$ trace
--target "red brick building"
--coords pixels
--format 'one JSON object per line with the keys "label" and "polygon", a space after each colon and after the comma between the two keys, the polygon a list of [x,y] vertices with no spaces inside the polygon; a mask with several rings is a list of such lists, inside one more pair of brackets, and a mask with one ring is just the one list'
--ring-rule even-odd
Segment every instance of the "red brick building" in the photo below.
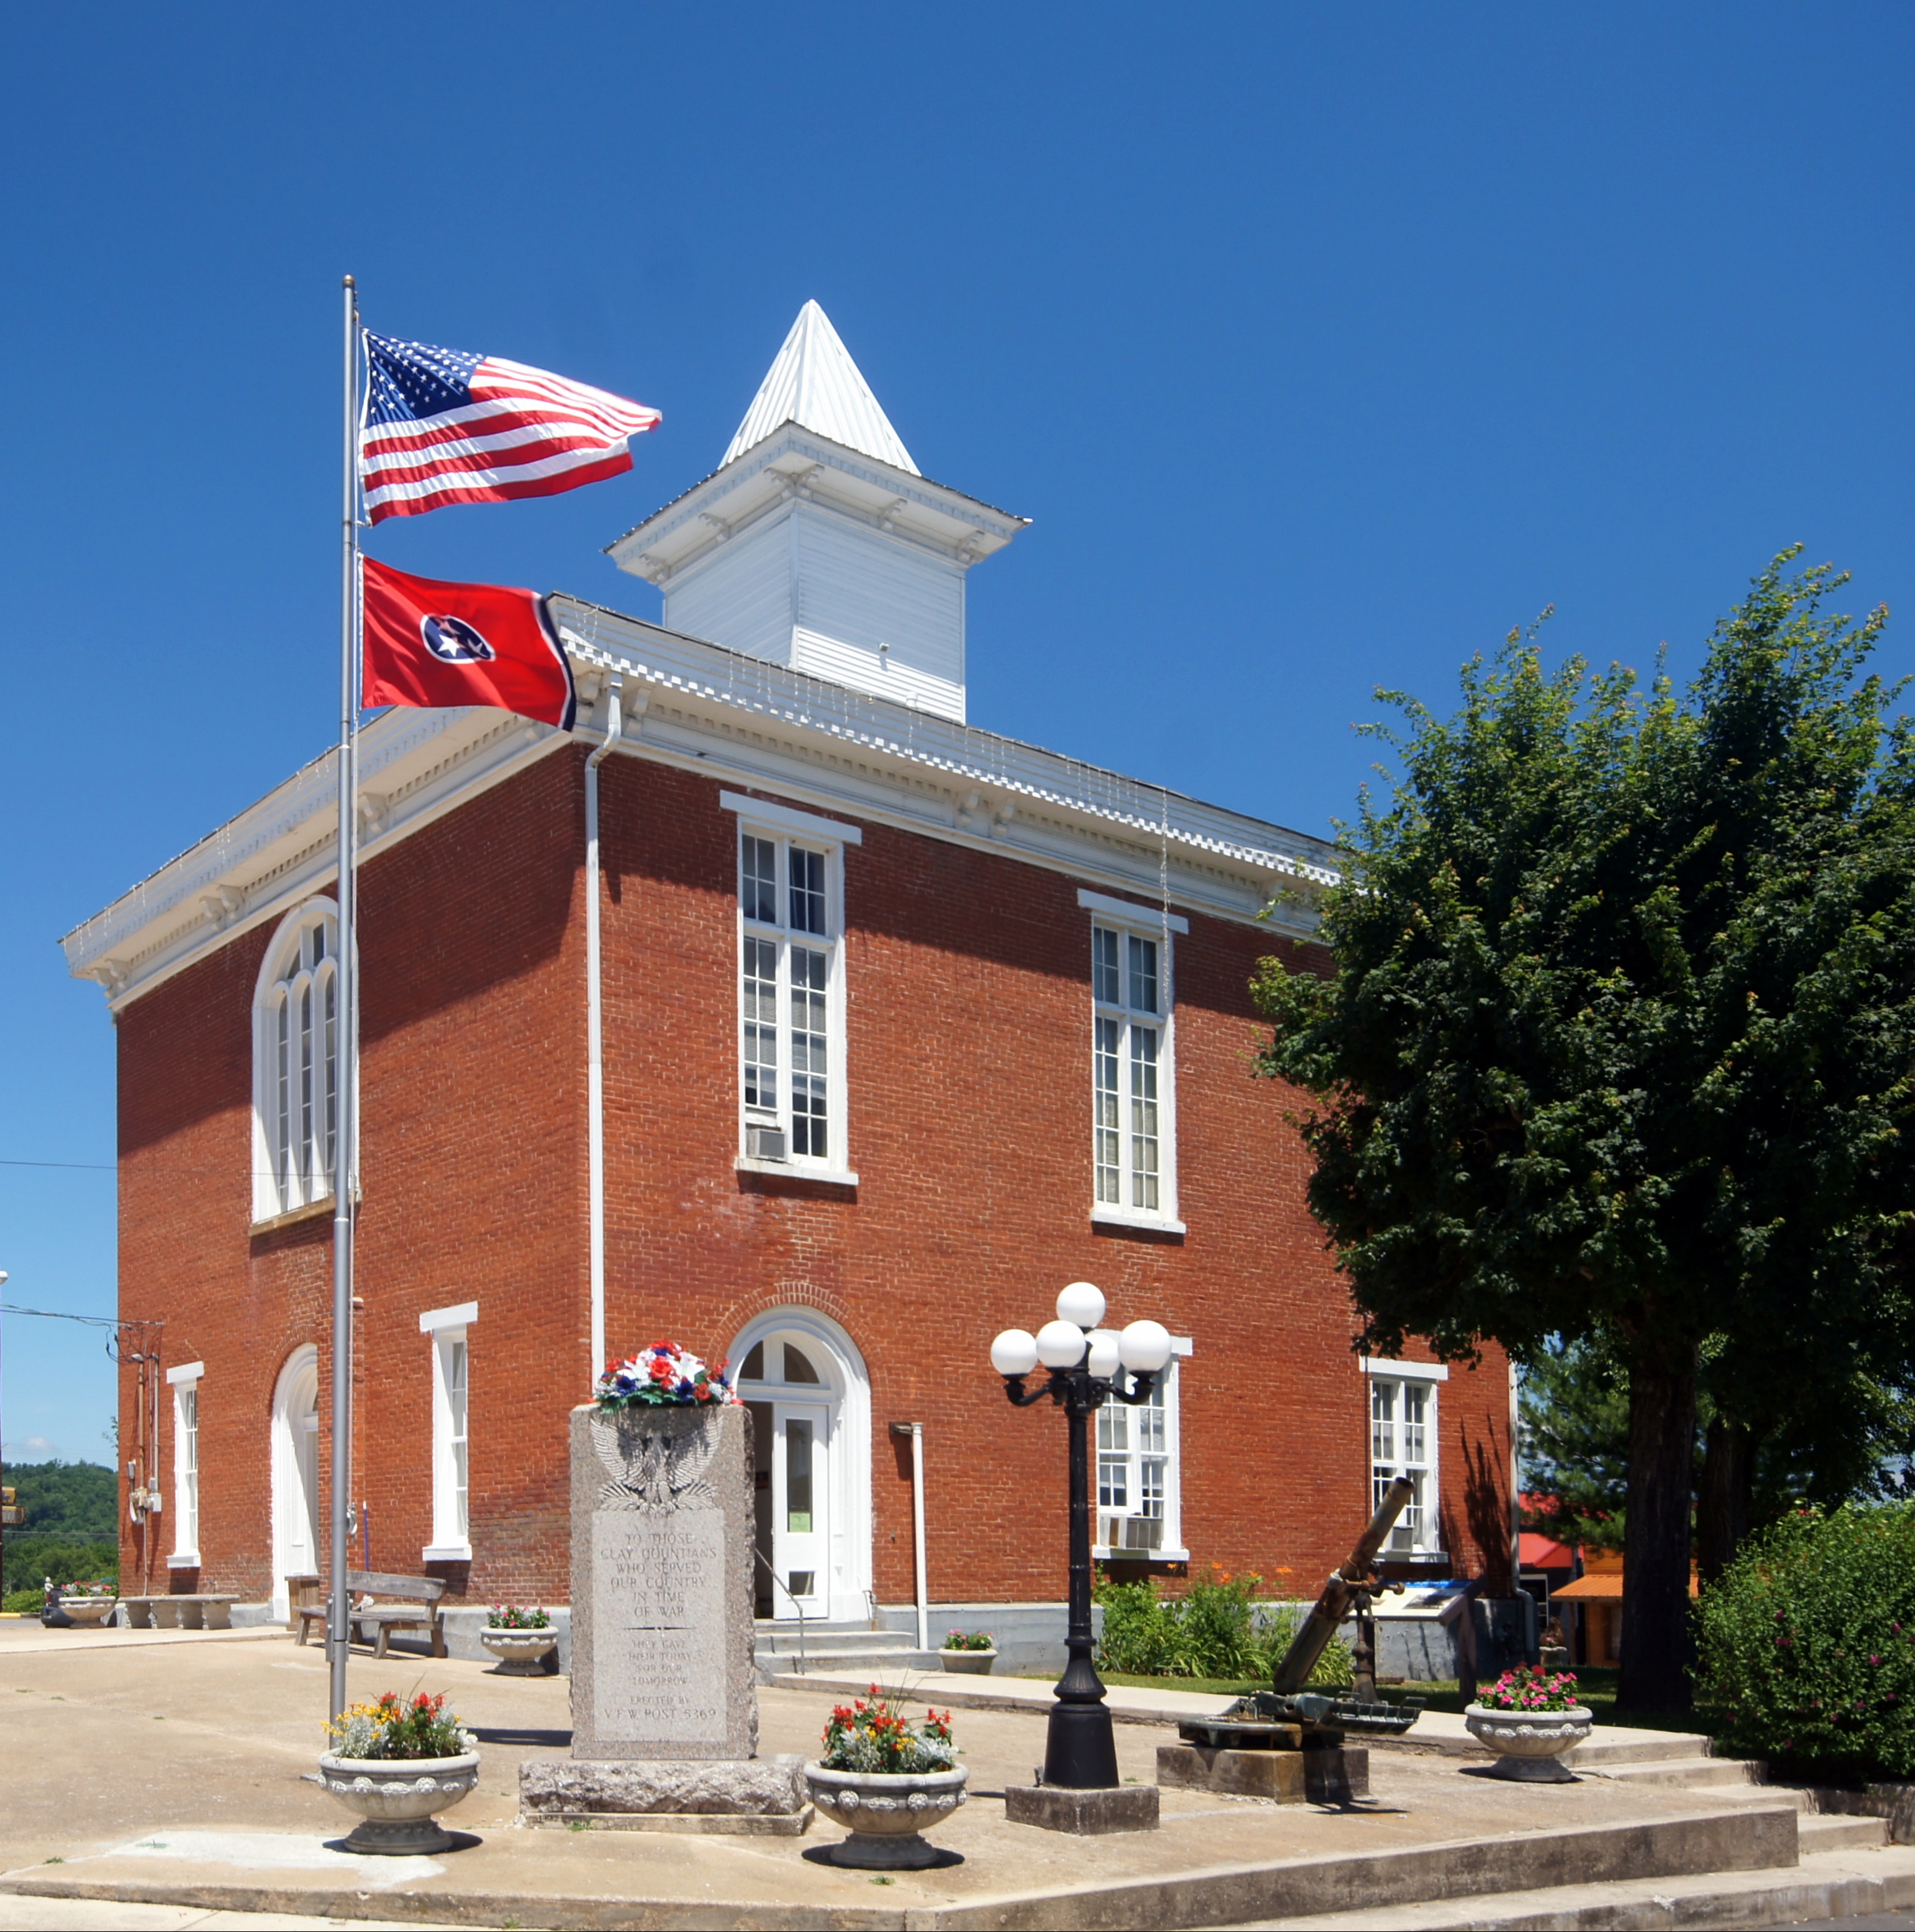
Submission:
{"label": "red brick building", "polygon": [[[928,1594],[933,1604],[1055,1602],[1064,1581],[1064,1430],[1051,1412],[1013,1412],[986,1356],[998,1330],[1040,1324],[1067,1281],[1100,1283],[1112,1321],[1163,1320],[1180,1351],[1158,1406],[1111,1414],[1099,1446],[1101,1546],[1157,1574],[1256,1570],[1277,1592],[1310,1594],[1367,1514],[1373,1478],[1405,1468],[1424,1486],[1399,1561],[1508,1587],[1511,1389],[1499,1354],[1473,1371],[1355,1359],[1349,1304],[1304,1203],[1304,1154],[1283,1118],[1295,1097],[1250,1072],[1259,1032],[1246,985],[1262,954],[1319,966],[1308,901],[1332,856],[1319,842],[974,728],[963,720],[964,578],[1020,521],[921,477],[821,313],[809,304],[720,470],[611,548],[620,563],[664,586],[666,628],[555,599],[581,696],[573,734],[489,711],[387,712],[362,737],[360,1164],[354,1345],[356,1549],[380,1569],[441,1574],[458,1597],[563,1601],[567,1588],[566,1418],[603,1360],[665,1336],[739,1366],[759,1421],[764,1611],[859,1620],[915,1592],[910,1442],[893,1424],[922,1426]],[[161,1515],[128,1534],[122,1576],[283,1603],[285,1577],[318,1570],[329,1467],[333,830],[331,758],[318,760],[68,938],[71,968],[105,987],[119,1033],[122,1312],[166,1321]]]}

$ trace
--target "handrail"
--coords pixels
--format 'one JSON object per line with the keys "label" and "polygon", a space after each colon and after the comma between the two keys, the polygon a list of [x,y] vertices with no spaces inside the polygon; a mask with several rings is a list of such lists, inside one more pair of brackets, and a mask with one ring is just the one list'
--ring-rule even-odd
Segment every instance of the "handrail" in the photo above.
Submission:
{"label": "handrail", "polygon": [[800,1674],[808,1674],[805,1630],[806,1616],[802,1604],[779,1577],[773,1567],[761,1550],[755,1550],[755,1559],[766,1569],[776,1588],[782,1588],[797,1612],[800,1637]]}

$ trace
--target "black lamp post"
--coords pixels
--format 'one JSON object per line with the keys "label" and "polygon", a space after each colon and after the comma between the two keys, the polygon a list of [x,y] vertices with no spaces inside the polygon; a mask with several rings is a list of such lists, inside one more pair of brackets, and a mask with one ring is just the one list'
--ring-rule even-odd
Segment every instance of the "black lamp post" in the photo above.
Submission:
{"label": "black lamp post", "polygon": [[[1118,1334],[1100,1328],[1106,1300],[1094,1284],[1076,1282],[1059,1293],[1056,1318],[1034,1335],[1021,1330],[1004,1330],[992,1343],[991,1362],[1005,1379],[1007,1397],[1017,1407],[1030,1406],[1047,1396],[1067,1414],[1069,1443],[1070,1521],[1067,1660],[1049,1721],[1043,1783],[1081,1790],[1115,1787],[1119,1784],[1111,1715],[1103,1701],[1106,1691],[1093,1665],[1088,1424],[1091,1415],[1110,1399],[1134,1406],[1146,1402],[1172,1354],[1171,1336],[1160,1323],[1134,1322]],[[1048,1372],[1047,1382],[1031,1390],[1025,1384],[1040,1364]]]}

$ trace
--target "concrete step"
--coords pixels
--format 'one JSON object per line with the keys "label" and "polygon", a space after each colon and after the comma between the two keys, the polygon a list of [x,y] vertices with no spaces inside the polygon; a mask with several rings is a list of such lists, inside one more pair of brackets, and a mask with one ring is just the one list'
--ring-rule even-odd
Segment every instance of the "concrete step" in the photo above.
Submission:
{"label": "concrete step", "polygon": [[1637,1762],[1612,1761],[1591,1765],[1579,1760],[1574,1766],[1579,1773],[1628,1784],[1677,1786],[1691,1789],[1755,1784],[1760,1781],[1760,1767],[1748,1761],[1733,1759],[1696,1756]]}
{"label": "concrete step", "polygon": [[1799,1844],[1802,1854],[1877,1849],[1888,1844],[1889,1822],[1886,1819],[1868,1816],[1808,1813],[1798,1821]]}
{"label": "concrete step", "polygon": [[[819,1630],[807,1626],[802,1634],[803,1646],[809,1653],[821,1656],[853,1652],[905,1650],[914,1648],[913,1637],[905,1633],[875,1630],[866,1628],[853,1630]],[[762,1652],[796,1653],[802,1639],[797,1625],[792,1624],[769,1630],[760,1625],[755,1634],[755,1649]]]}
{"label": "concrete step", "polygon": [[1876,1850],[1805,1851],[1797,1867],[1604,1882],[1424,1902],[1320,1915],[1237,1922],[1237,1932],[1669,1932],[1669,1928],[1733,1928],[1794,1925],[1835,1918],[1863,1919],[1915,1906],[1915,1847],[1891,1846]]}
{"label": "concrete step", "polygon": [[1709,1756],[1712,1741],[1706,1735],[1629,1730],[1622,1738],[1609,1734],[1604,1728],[1598,1728],[1587,1742],[1567,1754],[1565,1761],[1580,1769],[1613,1763],[1643,1763],[1662,1760],[1680,1760]]}

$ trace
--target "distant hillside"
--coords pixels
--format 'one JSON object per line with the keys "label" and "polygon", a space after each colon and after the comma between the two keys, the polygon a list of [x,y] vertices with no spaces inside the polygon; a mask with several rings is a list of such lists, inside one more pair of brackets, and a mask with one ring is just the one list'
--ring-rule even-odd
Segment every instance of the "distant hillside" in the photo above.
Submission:
{"label": "distant hillside", "polygon": [[56,1536],[82,1541],[117,1542],[119,1496],[116,1473],[113,1468],[93,1463],[54,1462],[6,1466],[3,1481],[17,1490],[17,1502],[25,1512],[24,1524],[8,1533],[11,1536]]}

